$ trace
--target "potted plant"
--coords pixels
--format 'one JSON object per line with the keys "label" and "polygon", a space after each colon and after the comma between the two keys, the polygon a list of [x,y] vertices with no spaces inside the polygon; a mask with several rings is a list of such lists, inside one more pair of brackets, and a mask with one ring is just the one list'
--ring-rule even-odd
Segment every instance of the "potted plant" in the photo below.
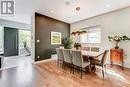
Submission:
{"label": "potted plant", "polygon": [[23,41],[23,45],[25,49],[27,46],[27,41]]}
{"label": "potted plant", "polygon": [[118,44],[120,43],[118,42],[125,41],[129,41],[130,39],[128,36],[124,35],[125,36],[121,36],[115,35],[117,36],[112,37],[114,36],[108,36],[109,41],[115,41],[115,49],[118,49],[119,48]]}
{"label": "potted plant", "polygon": [[72,49],[74,44],[74,40],[71,38],[69,38],[67,39],[65,44],[67,49]]}

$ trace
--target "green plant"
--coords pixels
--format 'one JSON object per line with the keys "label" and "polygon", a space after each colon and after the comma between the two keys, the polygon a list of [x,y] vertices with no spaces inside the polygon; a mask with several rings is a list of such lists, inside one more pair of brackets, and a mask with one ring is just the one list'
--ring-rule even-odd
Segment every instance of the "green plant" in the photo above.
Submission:
{"label": "green plant", "polygon": [[112,37],[114,36],[108,36],[109,41],[119,41],[117,42],[125,41],[129,41],[130,39],[129,37],[125,35],[123,36],[119,36],[115,35],[117,36]]}
{"label": "green plant", "polygon": [[119,48],[118,44],[120,43],[118,42],[125,41],[129,41],[130,39],[129,37],[125,35],[123,36],[119,36],[115,35],[117,36],[112,37],[114,36],[108,36],[109,41],[115,41],[115,46],[116,44],[115,49],[118,49]]}
{"label": "green plant", "polygon": [[68,38],[66,42],[66,47],[67,49],[71,49],[72,48],[74,44],[74,40],[72,38]]}
{"label": "green plant", "polygon": [[23,45],[25,49],[27,46],[27,41],[23,41]]}

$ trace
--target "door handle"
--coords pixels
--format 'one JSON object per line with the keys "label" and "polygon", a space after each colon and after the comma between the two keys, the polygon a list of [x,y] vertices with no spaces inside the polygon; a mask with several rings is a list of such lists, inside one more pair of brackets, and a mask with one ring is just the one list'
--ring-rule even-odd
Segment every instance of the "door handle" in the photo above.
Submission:
{"label": "door handle", "polygon": [[17,34],[16,37],[16,49],[18,49],[17,38]]}

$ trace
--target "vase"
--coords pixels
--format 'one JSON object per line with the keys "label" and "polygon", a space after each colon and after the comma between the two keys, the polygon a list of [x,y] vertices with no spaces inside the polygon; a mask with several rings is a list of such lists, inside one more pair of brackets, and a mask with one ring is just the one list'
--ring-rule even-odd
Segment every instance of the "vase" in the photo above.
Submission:
{"label": "vase", "polygon": [[115,46],[116,44],[115,49],[119,49],[119,45],[118,47],[119,41],[115,41]]}
{"label": "vase", "polygon": [[80,50],[80,47],[76,47],[75,46],[76,50]]}

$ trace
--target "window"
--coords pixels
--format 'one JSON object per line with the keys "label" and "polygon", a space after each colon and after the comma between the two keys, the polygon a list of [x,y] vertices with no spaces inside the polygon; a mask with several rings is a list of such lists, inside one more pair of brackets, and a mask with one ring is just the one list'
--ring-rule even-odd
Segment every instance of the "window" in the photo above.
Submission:
{"label": "window", "polygon": [[0,26],[0,52],[3,52],[3,27]]}
{"label": "window", "polygon": [[87,33],[80,35],[80,42],[83,43],[101,43],[101,30],[100,26],[93,26],[95,27],[84,28],[83,30],[87,31]]}

